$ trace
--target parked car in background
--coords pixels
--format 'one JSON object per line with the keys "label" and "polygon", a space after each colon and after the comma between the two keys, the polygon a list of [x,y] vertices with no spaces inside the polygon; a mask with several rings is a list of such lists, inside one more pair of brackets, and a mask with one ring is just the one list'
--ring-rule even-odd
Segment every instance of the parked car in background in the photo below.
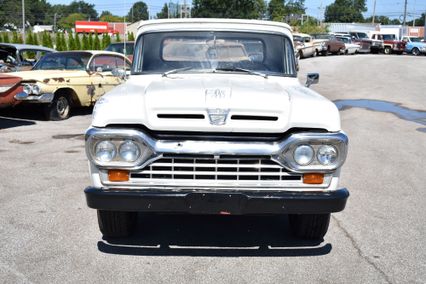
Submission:
{"label": "parked car in background", "polygon": [[22,92],[22,85],[20,84],[22,79],[20,77],[14,76],[11,74],[6,74],[0,73],[0,108],[4,108],[14,106],[20,102],[16,100],[15,100],[14,96],[20,92]]}
{"label": "parked car in background", "polygon": [[42,46],[34,45],[20,44],[4,43],[0,43],[0,72],[8,72],[30,70],[40,58],[49,53],[56,52],[54,49],[48,48]]}
{"label": "parked car in background", "polygon": [[323,55],[327,55],[329,53],[335,54],[336,55],[344,53],[345,47],[344,43],[341,42],[336,39],[335,35],[329,34],[311,34],[314,39],[314,41],[317,41],[324,42],[323,46],[324,48],[321,54]]}
{"label": "parked car in background", "polygon": [[406,52],[416,56],[422,54],[426,54],[426,42],[423,42],[422,39],[423,38],[415,37],[404,36],[401,40],[405,42],[405,50]]}
{"label": "parked car in background", "polygon": [[394,34],[387,33],[373,32],[374,33],[370,33],[370,38],[373,40],[382,40],[383,42],[384,47],[383,49],[383,53],[387,54],[391,54],[393,53],[401,55],[404,52],[405,48],[405,42],[401,40],[398,40],[397,36]]}
{"label": "parked car in background", "polygon": [[353,43],[350,37],[338,36],[336,36],[336,39],[344,43],[345,47],[344,55],[354,54],[358,53],[360,49],[360,45],[358,44]]}
{"label": "parked car in background", "polygon": [[383,51],[383,41],[381,40],[373,40],[368,37],[367,33],[363,32],[359,32],[353,31],[349,33],[353,42],[360,45],[361,47],[359,51],[360,52],[368,53],[369,52],[377,54],[378,53],[382,51]]}
{"label": "parked car in background", "polygon": [[112,73],[120,70],[130,70],[131,63],[124,55],[119,53],[106,51],[71,51],[63,52],[51,53],[43,57],[34,67],[31,71],[15,72],[14,76],[22,78],[21,83],[23,90],[15,96],[15,99],[27,103],[32,103],[43,104],[46,118],[50,120],[62,120],[68,118],[73,107],[93,105],[101,96],[123,82],[125,75],[117,76]]}
{"label": "parked car in background", "polygon": [[314,56],[316,55],[312,37],[310,35],[301,33],[293,33],[293,39],[295,42],[296,49],[297,49],[299,54],[299,58],[304,58]]}
{"label": "parked car in background", "polygon": [[132,41],[130,42],[124,42],[116,43],[112,43],[104,50],[109,51],[116,52],[124,54],[132,61],[133,59],[134,46],[134,42]]}

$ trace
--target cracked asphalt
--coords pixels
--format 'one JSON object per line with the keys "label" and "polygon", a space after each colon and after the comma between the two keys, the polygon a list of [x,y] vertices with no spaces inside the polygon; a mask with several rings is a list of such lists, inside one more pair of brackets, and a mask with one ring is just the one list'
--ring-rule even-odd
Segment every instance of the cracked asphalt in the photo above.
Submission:
{"label": "cracked asphalt", "polygon": [[426,57],[370,55],[349,56],[318,57],[301,60],[300,80],[304,83],[306,72],[320,72],[320,83],[311,87],[337,103],[341,110],[342,126],[350,138],[349,155],[342,172],[341,186],[349,189],[351,193],[346,209],[333,215],[328,233],[322,242],[301,241],[290,235],[286,216],[267,217],[150,215],[139,216],[138,229],[133,237],[119,240],[104,240],[97,229],[96,212],[86,206],[82,189],[90,183],[84,149],[83,133],[90,123],[90,110],[81,110],[67,121],[47,122],[33,109],[0,110],[0,240],[0,283],[260,283],[426,283],[426,202],[425,183],[426,116],[425,77]]}

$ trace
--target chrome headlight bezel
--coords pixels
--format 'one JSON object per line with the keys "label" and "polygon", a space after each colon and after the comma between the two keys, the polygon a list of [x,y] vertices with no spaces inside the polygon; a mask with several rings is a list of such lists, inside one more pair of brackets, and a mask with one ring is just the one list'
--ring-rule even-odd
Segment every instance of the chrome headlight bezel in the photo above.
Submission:
{"label": "chrome headlight bezel", "polygon": [[[323,173],[335,171],[342,166],[346,159],[347,154],[348,140],[347,136],[342,131],[337,133],[303,133],[291,135],[288,140],[290,140],[287,145],[280,154],[274,157],[279,162],[294,172],[316,172]],[[305,165],[301,165],[296,162],[294,158],[294,151],[301,145],[309,145],[314,151],[313,158],[309,164]],[[334,163],[327,165],[321,164],[318,159],[318,151],[323,145],[333,146],[337,152],[337,157]]]}
{"label": "chrome headlight bezel", "polygon": [[42,90],[42,87],[39,85],[35,83],[26,83],[22,85],[23,89],[23,92],[27,93],[28,95],[35,94],[33,95],[37,95],[41,94]]}
{"label": "chrome headlight bezel", "polygon": [[[134,169],[143,165],[150,159],[154,157],[155,155],[154,151],[147,141],[140,136],[140,132],[133,130],[122,130],[115,132],[97,132],[93,129],[89,129],[86,135],[86,153],[90,161],[102,168],[115,168]],[[115,157],[110,161],[102,161],[96,158],[96,145],[103,141],[108,141],[115,145],[116,151]],[[132,161],[126,161],[120,154],[120,150],[125,143],[132,143],[138,148],[138,154],[136,159]]]}

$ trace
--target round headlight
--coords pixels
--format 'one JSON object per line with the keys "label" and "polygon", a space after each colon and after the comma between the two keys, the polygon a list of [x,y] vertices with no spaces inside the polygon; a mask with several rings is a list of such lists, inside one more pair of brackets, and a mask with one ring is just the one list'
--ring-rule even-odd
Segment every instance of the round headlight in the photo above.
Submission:
{"label": "round headlight", "polygon": [[338,154],[336,148],[333,146],[328,145],[324,145],[320,147],[317,152],[317,158],[319,162],[323,165],[330,165],[335,163],[337,159]]}
{"label": "round headlight", "polygon": [[41,93],[41,87],[38,85],[34,85],[33,84],[32,89],[33,94],[36,94],[37,95]]}
{"label": "round headlight", "polygon": [[308,145],[299,145],[294,151],[294,152],[293,156],[296,163],[302,166],[305,166],[311,163],[314,157],[314,151],[312,147]]}
{"label": "round headlight", "polygon": [[31,85],[27,84],[24,84],[23,87],[23,92],[27,93],[28,94],[32,94],[33,89]]}
{"label": "round headlight", "polygon": [[102,162],[108,162],[112,161],[115,157],[117,152],[115,146],[112,142],[108,141],[101,141],[96,144],[95,149],[95,153],[96,159]]}
{"label": "round headlight", "polygon": [[122,143],[119,148],[119,154],[122,159],[127,162],[133,162],[137,160],[139,158],[140,154],[140,150],[137,144],[132,141],[129,140]]}

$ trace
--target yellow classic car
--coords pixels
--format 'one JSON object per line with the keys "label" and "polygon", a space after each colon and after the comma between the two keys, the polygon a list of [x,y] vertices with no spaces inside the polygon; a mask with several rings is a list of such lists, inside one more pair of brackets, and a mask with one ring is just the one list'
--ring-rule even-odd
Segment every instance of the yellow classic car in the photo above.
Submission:
{"label": "yellow classic car", "polygon": [[68,118],[73,107],[86,106],[91,106],[104,94],[116,86],[122,83],[124,79],[123,70],[130,70],[131,64],[129,60],[123,55],[115,52],[101,51],[72,51],[68,52],[62,52],[52,53],[45,56],[37,63],[31,71],[17,72],[13,75],[22,78],[21,84],[24,90],[16,95],[15,99],[24,103],[33,103],[44,104],[43,109],[48,120],[62,120]]}

